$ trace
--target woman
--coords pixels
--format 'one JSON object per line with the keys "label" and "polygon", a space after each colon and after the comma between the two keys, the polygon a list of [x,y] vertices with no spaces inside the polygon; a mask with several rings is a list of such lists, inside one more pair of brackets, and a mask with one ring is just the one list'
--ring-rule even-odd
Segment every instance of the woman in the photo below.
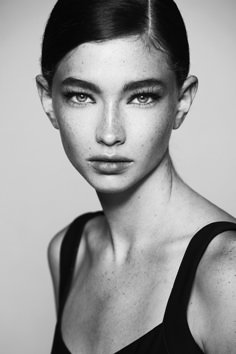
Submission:
{"label": "woman", "polygon": [[236,353],[236,280],[236,228],[235,219],[199,195],[183,182],[174,169],[168,150],[169,141],[172,130],[180,127],[190,108],[197,89],[197,78],[189,75],[189,50],[185,27],[177,6],[172,0],[59,0],[53,9],[45,30],[42,51],[42,75],[37,76],[37,84],[43,107],[54,127],[59,130],[66,154],[76,169],[95,189],[104,211],[82,215],[54,237],[49,246],[49,262],[54,285],[58,316],[52,353],[94,354],[125,353],[222,353]]}

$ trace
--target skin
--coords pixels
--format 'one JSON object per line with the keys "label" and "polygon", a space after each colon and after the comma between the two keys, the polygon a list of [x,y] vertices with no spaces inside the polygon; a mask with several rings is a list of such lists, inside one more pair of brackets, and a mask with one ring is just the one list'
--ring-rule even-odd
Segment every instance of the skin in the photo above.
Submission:
{"label": "skin", "polygon": [[[167,149],[170,135],[173,127],[178,128],[183,121],[185,112],[181,111],[177,112],[179,95],[175,82],[175,76],[166,63],[165,56],[162,52],[146,49],[142,41],[132,40],[113,40],[108,46],[106,44],[96,45],[89,43],[82,45],[71,53],[60,64],[54,79],[52,93],[53,101],[47,103],[51,106],[49,115],[54,126],[60,130],[62,141],[68,157],[74,166],[93,187],[100,193],[121,192],[133,187],[150,173],[160,164]],[[100,154],[117,154],[128,157],[134,162],[126,173],[117,175],[102,175],[95,173],[86,160],[92,156]],[[156,86],[152,89],[160,98],[155,100],[147,97],[149,104],[140,104],[137,97],[131,100],[132,96],[136,94],[135,90],[125,93],[122,89],[125,84],[132,81],[136,82],[146,79],[154,79],[159,80],[163,83],[161,87]],[[76,97],[67,102],[63,94],[67,89],[71,89],[78,93],[82,88],[69,85],[62,87],[62,82],[70,77],[94,83],[99,87],[101,93],[81,90],[91,96],[85,103],[80,105]],[[192,90],[186,98],[185,111],[189,109],[196,84],[196,79],[190,77],[188,85],[192,84]],[[99,69],[94,74],[94,66]],[[153,55],[154,51],[159,55]]]}
{"label": "skin", "polygon": [[[89,222],[84,229],[77,258],[72,288],[63,314],[62,329],[63,338],[72,353],[110,353],[119,350],[159,324],[162,320],[168,298],[179,266],[189,241],[198,229],[213,221],[234,221],[233,218],[197,194],[182,181],[174,170],[168,151],[169,140],[173,129],[179,128],[187,115],[197,89],[197,79],[193,75],[187,78],[180,89],[177,85],[175,75],[169,66],[165,52],[146,46],[142,38],[128,37],[100,43],[85,43],[66,55],[58,65],[51,90],[42,76],[37,76],[37,84],[43,107],[54,127],[59,130],[66,154],[76,169],[96,190],[105,214]],[[234,276],[236,272],[235,261],[235,232],[228,232],[212,242],[199,265],[187,311],[189,327],[197,344],[205,353],[235,353],[236,309],[234,304],[236,294]],[[99,155],[115,155],[127,157],[132,162],[118,173],[105,173],[96,169],[89,159]],[[59,278],[59,254],[61,242],[67,229],[63,229],[51,242],[49,248],[49,259],[57,303]],[[232,305],[226,317],[224,309],[226,301]],[[224,281],[228,276],[231,280],[230,285]],[[220,321],[212,321],[215,315]],[[94,86],[88,88],[88,82]]]}

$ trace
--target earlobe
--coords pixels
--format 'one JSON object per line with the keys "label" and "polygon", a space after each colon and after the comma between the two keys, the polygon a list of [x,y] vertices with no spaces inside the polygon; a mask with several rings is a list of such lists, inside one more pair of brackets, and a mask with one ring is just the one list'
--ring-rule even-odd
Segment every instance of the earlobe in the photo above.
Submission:
{"label": "earlobe", "polygon": [[57,129],[59,129],[58,123],[55,115],[53,107],[51,91],[50,91],[48,83],[46,79],[41,75],[37,75],[36,78],[36,83],[39,95],[43,108],[45,112],[49,118],[53,126]]}
{"label": "earlobe", "polygon": [[197,77],[193,76],[189,76],[185,81],[180,91],[178,107],[173,127],[173,129],[177,129],[180,127],[184,120],[187,114],[188,113],[197,91],[198,85],[198,81]]}

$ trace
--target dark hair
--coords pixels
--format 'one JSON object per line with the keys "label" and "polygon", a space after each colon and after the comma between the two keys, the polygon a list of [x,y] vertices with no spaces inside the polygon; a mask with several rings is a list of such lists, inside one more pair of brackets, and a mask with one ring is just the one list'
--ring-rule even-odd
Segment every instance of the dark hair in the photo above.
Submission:
{"label": "dark hair", "polygon": [[59,63],[66,54],[79,45],[86,42],[98,41],[102,41],[134,35],[144,36],[151,44],[157,46],[163,50],[168,54],[169,64],[176,74],[177,84],[181,86],[188,75],[189,69],[189,48],[186,30],[182,17],[174,1],[170,0],[58,0],[51,13],[46,26],[42,46],[42,52],[41,63],[42,73],[47,80],[50,86]]}

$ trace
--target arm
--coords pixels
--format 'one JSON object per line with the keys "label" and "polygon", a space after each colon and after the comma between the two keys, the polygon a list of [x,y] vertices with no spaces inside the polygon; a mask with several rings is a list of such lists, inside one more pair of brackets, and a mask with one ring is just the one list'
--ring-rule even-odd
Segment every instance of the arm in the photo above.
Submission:
{"label": "arm", "polygon": [[59,287],[60,275],[60,254],[61,244],[68,227],[66,227],[53,237],[53,238],[50,242],[48,248],[48,262],[53,284],[54,294],[55,301],[56,311],[58,310]]}
{"label": "arm", "polygon": [[236,231],[230,232],[226,232],[214,239],[207,250],[199,266],[197,276],[200,310],[198,315],[201,319],[201,326],[200,335],[205,354],[236,354]]}

